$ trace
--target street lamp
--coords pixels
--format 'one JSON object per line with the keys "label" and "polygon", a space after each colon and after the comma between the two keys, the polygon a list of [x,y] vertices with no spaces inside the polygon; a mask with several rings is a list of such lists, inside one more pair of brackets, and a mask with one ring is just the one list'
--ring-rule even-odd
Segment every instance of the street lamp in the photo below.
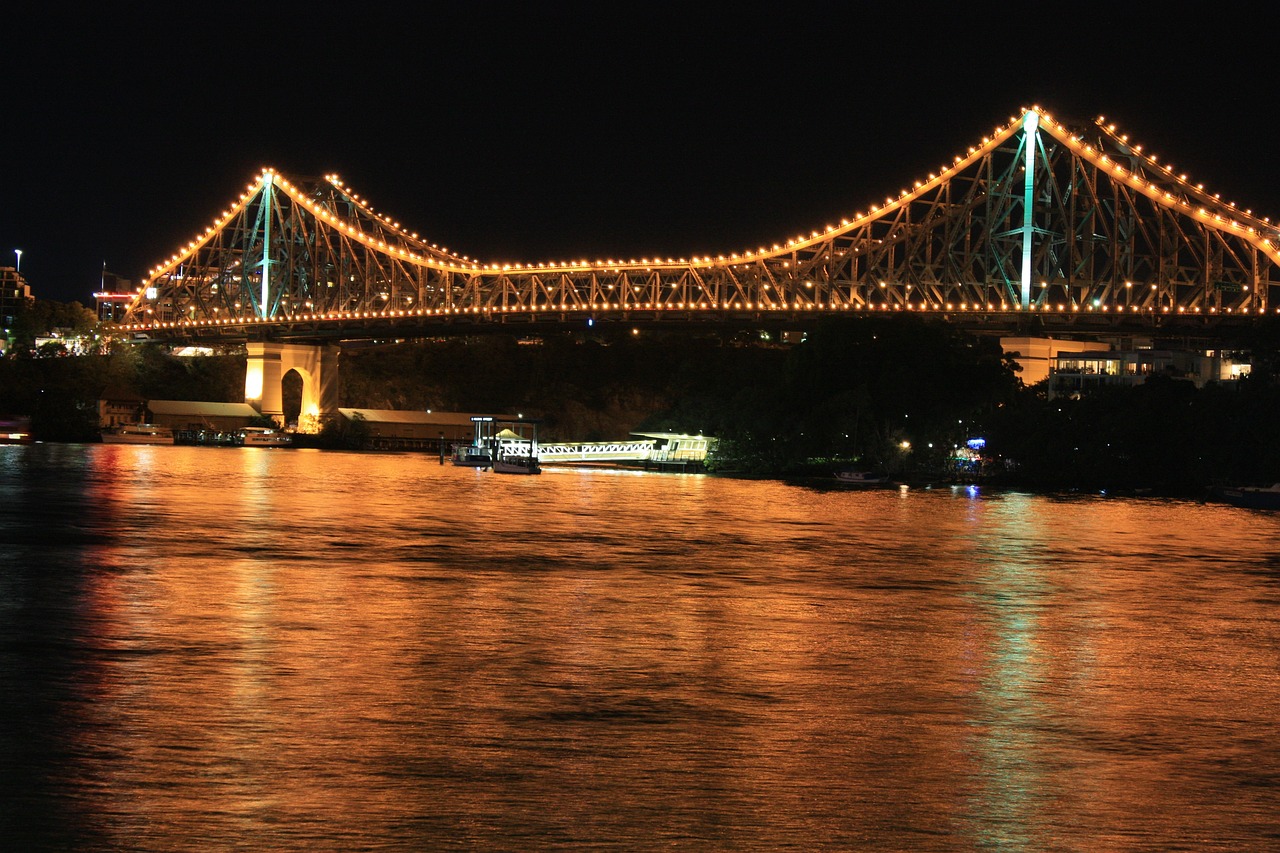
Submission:
{"label": "street lamp", "polygon": [[20,272],[20,267],[21,257],[24,251],[20,249],[15,249],[16,263],[15,272]]}

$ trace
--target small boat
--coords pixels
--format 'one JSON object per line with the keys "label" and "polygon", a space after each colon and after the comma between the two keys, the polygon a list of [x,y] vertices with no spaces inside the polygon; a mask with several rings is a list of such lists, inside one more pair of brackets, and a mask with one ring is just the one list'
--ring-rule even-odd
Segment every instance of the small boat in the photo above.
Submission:
{"label": "small boat", "polygon": [[519,419],[499,422],[507,425],[491,435],[494,452],[492,466],[495,473],[528,475],[541,473],[538,456],[537,421],[529,421]]}
{"label": "small boat", "polygon": [[529,475],[542,473],[537,457],[532,455],[523,455],[501,452],[492,460],[492,468],[495,473],[516,474],[524,474]]}
{"label": "small boat", "polygon": [[[509,420],[492,416],[473,416],[471,419],[475,426],[474,440],[468,445],[455,445],[452,456],[453,465],[480,468],[487,470],[492,468],[495,473],[518,474],[541,474],[541,469],[538,460],[536,431],[538,422],[520,418]],[[532,430],[532,437],[525,437],[524,432]],[[497,429],[501,424],[507,424],[507,428]]]}
{"label": "small boat", "polygon": [[1257,509],[1280,509],[1280,482],[1267,487],[1237,486],[1223,487],[1217,490],[1217,497],[1224,502],[1239,507]]}
{"label": "small boat", "polygon": [[277,429],[261,427],[243,427],[238,432],[238,444],[245,446],[278,447],[293,446],[293,437],[290,433]]}
{"label": "small boat", "polygon": [[864,471],[842,470],[835,473],[836,480],[844,484],[864,486],[870,486],[883,485],[889,483],[889,477],[885,475],[880,475]]}
{"label": "small boat", "polygon": [[32,442],[30,419],[26,417],[9,418],[0,416],[0,444],[28,444]]}
{"label": "small boat", "polygon": [[122,426],[102,430],[102,443],[121,444],[175,444],[175,438],[172,430],[168,427],[151,424],[142,423],[121,425]]}
{"label": "small boat", "polygon": [[474,416],[469,419],[473,422],[474,434],[472,442],[468,445],[454,445],[452,459],[454,465],[488,470],[492,463],[492,439],[494,419],[492,416]]}
{"label": "small boat", "polygon": [[474,445],[455,445],[451,459],[454,465],[487,469],[492,465],[492,458],[488,446]]}

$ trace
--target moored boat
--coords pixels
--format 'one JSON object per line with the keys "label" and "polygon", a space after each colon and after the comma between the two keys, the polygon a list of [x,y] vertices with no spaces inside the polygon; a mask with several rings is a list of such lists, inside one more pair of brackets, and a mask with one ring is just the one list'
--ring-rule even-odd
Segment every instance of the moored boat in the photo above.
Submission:
{"label": "moored boat", "polygon": [[238,443],[244,446],[279,447],[293,446],[293,436],[289,433],[278,429],[259,427],[243,427],[238,432]]}
{"label": "moored boat", "polygon": [[835,477],[838,482],[851,485],[868,486],[884,485],[889,483],[889,476],[864,471],[848,470],[843,470],[835,472]]}
{"label": "moored boat", "polygon": [[457,466],[474,467],[488,469],[492,463],[492,459],[488,446],[472,445],[456,445],[453,450],[452,463]]}
{"label": "moored boat", "polygon": [[30,418],[24,417],[11,418],[0,416],[0,444],[27,444],[32,442]]}
{"label": "moored boat", "polygon": [[101,436],[103,443],[120,444],[175,444],[175,438],[172,430],[168,427],[151,424],[141,423],[122,425],[114,428],[104,429]]}
{"label": "moored boat", "polygon": [[473,425],[474,433],[472,442],[468,445],[454,445],[452,457],[453,464],[459,466],[489,469],[492,463],[493,426],[494,418],[490,416],[474,416],[470,419]]}
{"label": "moored boat", "polygon": [[500,452],[493,458],[492,468],[495,473],[518,474],[532,475],[542,473],[537,456]]}
{"label": "moored boat", "polygon": [[1222,487],[1217,490],[1217,497],[1224,502],[1239,507],[1257,509],[1280,509],[1280,482],[1267,487],[1239,486],[1232,486]]}
{"label": "moored boat", "polygon": [[468,445],[454,445],[452,459],[453,465],[479,468],[505,474],[540,474],[541,470],[538,459],[537,422],[518,417],[512,421],[491,416],[475,416],[471,418],[475,426],[474,440]]}
{"label": "moored boat", "polygon": [[492,445],[494,449],[492,468],[495,473],[528,475],[541,473],[538,456],[537,421],[528,421],[520,419],[505,422],[505,427],[492,435]]}

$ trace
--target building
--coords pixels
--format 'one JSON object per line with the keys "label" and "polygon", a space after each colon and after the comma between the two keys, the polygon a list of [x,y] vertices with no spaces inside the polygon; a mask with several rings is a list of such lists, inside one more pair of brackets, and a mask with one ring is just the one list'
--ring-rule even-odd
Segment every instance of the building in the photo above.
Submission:
{"label": "building", "polygon": [[211,434],[227,434],[260,422],[262,416],[248,403],[234,403],[162,400],[147,400],[133,391],[110,387],[103,391],[98,402],[99,426],[105,430],[127,425],[146,423],[169,428],[176,433]]}
{"label": "building", "polygon": [[1047,398],[1078,397],[1103,387],[1132,387],[1143,383],[1153,376],[1161,375],[1188,382],[1199,388],[1211,382],[1230,383],[1248,375],[1251,366],[1246,362],[1240,362],[1219,351],[1194,352],[1148,349],[1100,352],[1095,350],[1057,353],[1047,385]]}
{"label": "building", "polygon": [[135,392],[123,389],[109,387],[102,392],[98,401],[99,427],[106,429],[110,429],[125,425],[147,422],[149,418],[145,398]]}
{"label": "building", "polygon": [[123,318],[127,308],[138,293],[133,288],[132,282],[109,272],[104,272],[102,278],[102,287],[100,291],[93,294],[96,304],[97,317],[100,321],[115,322],[120,322]]}
{"label": "building", "polygon": [[1002,337],[999,342],[1005,355],[1013,355],[1015,361],[1022,369],[1019,376],[1024,385],[1030,386],[1046,380],[1055,364],[1059,353],[1106,352],[1112,349],[1111,344],[1104,342],[1091,342],[1045,338],[1023,337]]}
{"label": "building", "polygon": [[[475,423],[470,419],[480,416],[469,413],[387,410],[355,408],[339,408],[339,416],[348,421],[360,420],[368,427],[370,438],[370,446],[375,449],[427,450],[438,451],[443,446],[446,451],[455,444],[471,444],[475,434]],[[493,417],[503,421],[502,415]]]}
{"label": "building", "polygon": [[1154,374],[1190,381],[1198,388],[1212,382],[1233,382],[1249,374],[1250,364],[1222,351],[1187,351],[1155,349],[1151,339],[1144,337],[1117,337],[1111,340],[1084,341],[1028,337],[1001,337],[1000,343],[1005,355],[1011,355],[1022,368],[1020,378],[1027,387],[1045,381],[1047,397],[1076,397],[1101,387],[1130,386],[1141,384]]}
{"label": "building", "polygon": [[146,405],[149,422],[178,431],[222,433],[232,432],[258,422],[261,418],[260,413],[247,403],[231,403],[163,400],[150,400]]}
{"label": "building", "polygon": [[12,328],[16,315],[33,300],[30,286],[15,267],[0,267],[0,329],[7,330]]}
{"label": "building", "polygon": [[47,334],[34,336],[34,347],[37,352],[46,352],[46,347],[53,346],[57,354],[68,355],[85,355],[92,350],[96,342],[85,335],[71,328],[61,327],[50,330]]}

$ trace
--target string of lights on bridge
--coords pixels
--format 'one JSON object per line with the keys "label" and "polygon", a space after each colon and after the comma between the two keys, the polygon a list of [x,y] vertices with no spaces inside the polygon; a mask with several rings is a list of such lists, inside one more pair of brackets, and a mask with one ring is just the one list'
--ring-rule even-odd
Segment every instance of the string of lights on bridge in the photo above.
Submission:
{"label": "string of lights on bridge", "polygon": [[[905,312],[922,313],[1022,311],[1021,305],[1002,303],[998,310],[994,304],[965,303],[913,304],[866,303],[862,305],[817,303],[789,305],[754,305],[750,303],[705,303],[668,305],[646,303],[642,306],[617,304],[512,306],[376,311],[329,312],[312,314],[293,314],[280,317],[253,317],[166,321],[120,326],[125,331],[219,327],[245,327],[264,324],[341,322],[365,319],[385,319],[389,320],[437,317],[457,317],[576,312],[604,310],[653,311],[735,311],[780,312],[803,311]],[[1159,308],[1136,306],[1111,308],[1107,306],[1048,304],[1038,307],[1033,304],[1026,310],[1032,313],[1111,313],[1117,315],[1172,314],[1168,305]],[[1176,313],[1202,313],[1199,307],[1189,309],[1179,306]],[[1242,307],[1238,313],[1249,314],[1249,307]],[[1221,314],[1237,313],[1228,307]],[[1217,314],[1217,308],[1210,308],[1208,314]],[[1260,315],[1266,312],[1260,308],[1256,313]],[[1280,307],[1274,311],[1280,316]]]}
{"label": "string of lights on bridge", "polygon": [[[274,169],[265,168],[254,182],[201,233],[148,274],[149,282],[172,272],[206,244],[222,228],[238,215],[269,181],[321,221],[368,247],[412,263],[451,272],[489,274],[643,269],[702,268],[758,262],[798,252],[861,227],[902,208],[1006,142],[1021,127],[1028,112],[1036,112],[1040,125],[1084,158],[1162,206],[1194,216],[1212,227],[1231,230],[1280,265],[1280,238],[1268,218],[1256,219],[1250,210],[1238,212],[1234,202],[1225,203],[1239,219],[1191,203],[1097,150],[1035,105],[982,139],[980,143],[894,197],[827,228],[755,250],[724,255],[683,258],[512,263],[482,263],[433,244],[429,248],[450,258],[446,260],[394,247],[341,219],[329,209],[313,201]],[[714,303],[596,303],[425,309],[375,312],[364,311],[293,314],[283,318],[256,317],[173,321],[128,325],[125,329],[169,328],[358,319],[610,310],[692,311],[711,310],[790,311],[800,310],[873,311],[1022,311],[1022,306],[1002,302],[999,309],[992,303],[850,304],[796,302],[792,304]],[[1131,144],[1100,116],[1095,121],[1098,127],[1207,204],[1222,204],[1219,194],[1208,196],[1203,184],[1192,185],[1187,174],[1174,174],[1173,164],[1160,164],[1155,154],[1142,155],[1142,146]],[[426,246],[416,233],[402,232],[399,222],[378,213],[332,174],[324,177],[368,214],[407,238]],[[1082,311],[1080,305],[1030,305],[1024,310],[1063,313]],[[1169,306],[1155,307],[1117,306],[1112,313],[1170,313]],[[1100,305],[1096,311],[1107,313],[1111,306]],[[1084,312],[1093,312],[1096,306],[1084,305]]]}

